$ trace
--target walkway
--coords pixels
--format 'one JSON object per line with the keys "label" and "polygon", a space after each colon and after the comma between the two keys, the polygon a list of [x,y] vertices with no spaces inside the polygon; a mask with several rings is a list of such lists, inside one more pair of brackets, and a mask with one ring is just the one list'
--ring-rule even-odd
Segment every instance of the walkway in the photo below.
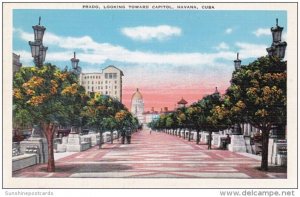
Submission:
{"label": "walkway", "polygon": [[103,149],[99,150],[97,146],[83,152],[71,154],[56,160],[56,173],[50,173],[46,172],[46,164],[38,165],[21,170],[13,173],[13,177],[62,177],[115,178],[210,178],[239,178],[243,179],[252,178],[286,178],[286,174],[283,169],[280,173],[279,171],[265,173],[255,169],[260,165],[260,161],[244,155],[224,150],[207,150],[207,145],[196,145],[195,142],[189,142],[181,138],[163,133],[149,132],[144,130],[134,134],[132,138],[132,144],[121,145],[117,140],[114,144],[105,144]]}

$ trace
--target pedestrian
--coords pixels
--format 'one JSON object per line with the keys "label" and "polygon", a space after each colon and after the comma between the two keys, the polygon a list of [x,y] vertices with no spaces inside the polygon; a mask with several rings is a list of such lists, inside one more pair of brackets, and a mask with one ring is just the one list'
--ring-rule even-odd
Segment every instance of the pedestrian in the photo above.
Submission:
{"label": "pedestrian", "polygon": [[127,144],[130,144],[131,142],[131,131],[132,130],[128,129],[126,131],[126,138]]}
{"label": "pedestrian", "polygon": [[152,132],[152,129],[150,129],[150,136]]}

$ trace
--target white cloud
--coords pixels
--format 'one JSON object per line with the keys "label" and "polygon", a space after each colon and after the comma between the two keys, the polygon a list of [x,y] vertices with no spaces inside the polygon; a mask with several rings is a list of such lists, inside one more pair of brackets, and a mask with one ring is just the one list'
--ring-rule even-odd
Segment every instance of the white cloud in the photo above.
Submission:
{"label": "white cloud", "polygon": [[226,34],[231,34],[233,31],[233,29],[231,28],[227,28],[225,31]]}
{"label": "white cloud", "polygon": [[238,42],[234,44],[238,47],[239,47],[239,53],[241,57],[240,59],[255,58],[256,58],[267,55],[266,48],[269,46],[265,45],[259,44],[246,43],[242,42]]}
{"label": "white cloud", "polygon": [[[147,80],[147,83],[152,84],[151,81],[158,85],[160,82],[160,78],[162,73],[170,75],[170,81],[178,82],[179,78],[176,74],[181,68],[182,73],[186,72],[185,78],[181,79],[188,80],[190,73],[197,73],[200,75],[206,75],[211,77],[221,73],[227,72],[230,73],[233,68],[230,62],[236,58],[236,52],[230,51],[226,43],[222,43],[219,45],[220,49],[226,49],[227,51],[220,51],[213,53],[203,53],[199,52],[187,53],[159,53],[139,51],[133,51],[117,45],[113,45],[109,43],[98,43],[88,36],[78,37],[67,37],[59,36],[49,32],[45,33],[45,46],[49,47],[46,57],[46,62],[70,61],[73,55],[73,51],[77,51],[77,56],[80,60],[80,65],[84,67],[83,71],[86,72],[86,69],[97,71],[101,69],[101,64],[104,64],[108,61],[112,61],[121,63],[118,66],[124,69],[124,73],[131,73],[127,80],[131,83],[134,83],[134,80],[139,79],[136,83]],[[265,48],[268,46],[240,42],[234,43],[238,48],[242,59],[251,58],[255,58],[266,54]],[[28,45],[28,50],[14,51],[16,53],[21,55],[21,61],[24,65],[33,64],[31,55]],[[33,40],[29,33],[18,30],[18,36],[25,41]],[[136,72],[138,68],[143,68],[143,71]],[[54,48],[60,51],[53,51]],[[92,64],[87,67],[86,64]],[[227,66],[226,61],[229,61]]]}
{"label": "white cloud", "polygon": [[223,42],[221,42],[218,46],[214,47],[218,50],[228,50],[229,49],[229,45],[227,43]]}
{"label": "white cloud", "polygon": [[[72,55],[72,51],[77,51],[77,55],[80,61],[95,64],[101,64],[108,60],[137,64],[161,64],[177,66],[202,66],[213,65],[219,59],[233,60],[235,54],[231,52],[203,53],[155,53],[139,51],[132,51],[120,46],[114,45],[107,43],[97,43],[90,36],[76,37],[68,37],[58,36],[52,33],[47,32],[44,37],[45,46],[49,47],[47,52],[46,61],[65,61],[70,59]],[[29,52],[20,51],[15,53],[19,53],[25,61],[31,59]],[[18,30],[20,36],[23,40],[28,41],[29,35],[28,33]],[[64,50],[64,52],[51,52],[51,46],[60,48]]]}
{"label": "white cloud", "polygon": [[25,32],[21,29],[15,28],[13,28],[13,32],[19,35],[20,38],[26,41],[29,41],[34,39],[34,37],[33,33],[29,33]]}
{"label": "white cloud", "polygon": [[155,39],[160,40],[160,41],[165,40],[173,36],[180,36],[182,32],[182,30],[178,27],[171,26],[165,25],[161,25],[159,26],[146,26],[130,27],[126,27],[121,29],[121,32],[128,37],[134,40],[142,41],[146,41]]}
{"label": "white cloud", "polygon": [[255,33],[256,37],[265,36],[270,36],[271,34],[271,33],[270,29],[266,28],[259,28],[253,32],[254,35]]}

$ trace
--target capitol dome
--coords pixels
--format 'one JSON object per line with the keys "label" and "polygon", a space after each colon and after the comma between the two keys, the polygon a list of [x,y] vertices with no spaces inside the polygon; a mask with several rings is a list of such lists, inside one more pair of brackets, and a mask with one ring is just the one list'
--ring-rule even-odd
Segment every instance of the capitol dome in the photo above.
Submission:
{"label": "capitol dome", "polygon": [[132,95],[131,104],[131,112],[133,115],[134,116],[138,118],[140,124],[144,122],[144,118],[143,116],[144,110],[144,106],[143,97],[141,93],[140,93],[138,88],[137,88],[135,93]]}
{"label": "capitol dome", "polygon": [[138,87],[136,91],[134,94],[133,93],[132,100],[143,100],[143,96],[142,95],[139,91]]}

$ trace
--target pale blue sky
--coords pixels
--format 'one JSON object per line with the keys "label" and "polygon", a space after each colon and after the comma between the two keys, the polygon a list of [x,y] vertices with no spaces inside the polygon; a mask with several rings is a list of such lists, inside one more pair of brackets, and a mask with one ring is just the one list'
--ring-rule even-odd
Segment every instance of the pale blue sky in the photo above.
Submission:
{"label": "pale blue sky", "polygon": [[240,58],[244,64],[266,54],[265,48],[271,46],[272,38],[269,29],[276,24],[276,18],[280,19],[278,24],[284,28],[284,40],[287,32],[287,13],[283,11],[222,11],[216,10],[212,11],[154,10],[50,10],[28,9],[24,10],[13,10],[13,26],[14,30],[13,45],[13,51],[21,56],[21,62],[25,65],[33,65],[28,41],[33,39],[33,33],[32,26],[38,24],[38,16],[42,17],[41,24],[47,28],[44,39],[44,45],[48,47],[46,62],[50,62],[64,68],[67,64],[70,68],[70,59],[76,50],[83,72],[100,71],[109,64],[113,64],[122,69],[125,75],[124,80],[124,87],[155,87],[159,85],[171,86],[178,89],[186,87],[212,87],[217,86],[223,89],[227,88],[234,68],[233,61],[236,57],[236,52],[240,52]]}

